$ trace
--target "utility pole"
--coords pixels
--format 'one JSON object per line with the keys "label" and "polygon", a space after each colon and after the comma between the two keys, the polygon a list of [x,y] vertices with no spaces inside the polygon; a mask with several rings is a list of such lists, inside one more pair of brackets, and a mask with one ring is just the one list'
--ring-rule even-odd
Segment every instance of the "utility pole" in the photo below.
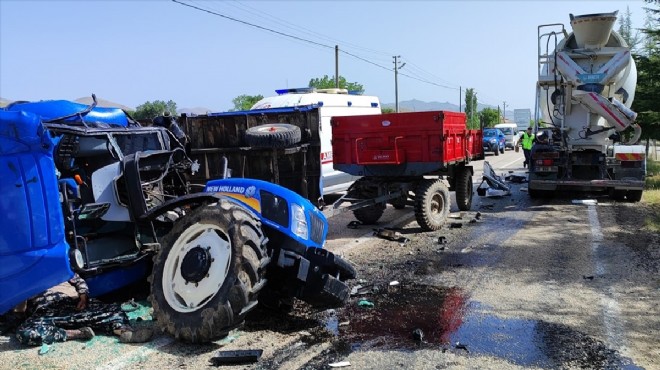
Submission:
{"label": "utility pole", "polygon": [[335,48],[335,87],[338,88],[339,88],[339,52],[338,45],[336,45]]}
{"label": "utility pole", "polygon": [[395,112],[399,112],[398,88],[398,70],[404,67],[405,63],[399,65],[400,61],[398,59],[402,57],[400,56],[393,56],[394,60],[395,83]]}
{"label": "utility pole", "polygon": [[498,104],[498,123],[502,123],[501,120],[501,114],[500,107]]}
{"label": "utility pole", "polygon": [[462,86],[459,86],[459,112],[462,112]]}
{"label": "utility pole", "polygon": [[506,122],[506,101],[504,101],[503,104],[503,116],[502,114],[504,122]]}

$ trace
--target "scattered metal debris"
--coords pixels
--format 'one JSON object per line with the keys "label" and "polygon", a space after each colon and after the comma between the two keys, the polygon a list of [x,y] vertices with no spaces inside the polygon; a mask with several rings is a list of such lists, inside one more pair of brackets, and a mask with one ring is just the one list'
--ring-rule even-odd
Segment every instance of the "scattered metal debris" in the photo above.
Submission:
{"label": "scattered metal debris", "polygon": [[211,358],[210,361],[212,365],[217,366],[229,364],[233,365],[238,364],[243,364],[254,363],[258,361],[264,351],[260,349],[258,350],[236,350],[220,351],[216,353],[216,355]]}
{"label": "scattered metal debris", "polygon": [[583,275],[583,279],[588,280],[593,280],[594,278],[594,276],[587,276]]}
{"label": "scattered metal debris", "polygon": [[400,284],[399,281],[393,280],[395,281],[392,281],[388,284],[391,286],[396,286]]}
{"label": "scattered metal debris", "polygon": [[479,212],[477,212],[475,216],[475,219],[478,220],[481,218],[481,213]]}
{"label": "scattered metal debris", "polygon": [[461,223],[451,223],[450,226],[450,228],[462,228],[463,224]]}
{"label": "scattered metal debris", "polygon": [[447,244],[447,240],[445,236],[439,236],[438,239],[438,244]]}
{"label": "scattered metal debris", "polygon": [[502,177],[496,174],[491,166],[488,161],[484,161],[483,177],[482,182],[477,189],[478,196],[498,197],[500,196],[511,195],[511,191],[509,186],[502,180]]}
{"label": "scattered metal debris", "polygon": [[393,229],[374,229],[374,233],[373,235],[377,236],[380,238],[398,242],[401,243],[405,243],[409,242],[409,239],[403,236],[400,232],[392,230]]}
{"label": "scattered metal debris", "polygon": [[505,181],[507,181],[513,183],[523,183],[527,182],[527,180],[526,176],[522,175],[512,175],[514,174],[505,177]]}

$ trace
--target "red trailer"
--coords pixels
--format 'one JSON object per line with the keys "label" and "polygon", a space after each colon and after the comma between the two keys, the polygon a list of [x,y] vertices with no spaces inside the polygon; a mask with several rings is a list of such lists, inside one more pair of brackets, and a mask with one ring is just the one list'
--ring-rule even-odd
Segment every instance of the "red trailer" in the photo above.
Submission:
{"label": "red trailer", "polygon": [[[332,117],[332,141],[334,168],[356,176],[364,176],[351,186],[346,195],[334,204],[334,210],[352,210],[356,218],[364,224],[373,224],[381,217],[387,203],[391,203],[395,208],[404,208],[413,192],[414,208],[417,221],[424,230],[437,230],[444,224],[450,207],[449,190],[455,190],[457,204],[460,210],[470,210],[473,191],[472,177],[474,168],[468,165],[471,160],[483,159],[482,130],[467,130],[465,113],[445,111],[432,111],[430,112],[397,113],[361,116]],[[349,207],[339,208],[346,202],[352,203]],[[447,180],[449,187],[442,180]]]}

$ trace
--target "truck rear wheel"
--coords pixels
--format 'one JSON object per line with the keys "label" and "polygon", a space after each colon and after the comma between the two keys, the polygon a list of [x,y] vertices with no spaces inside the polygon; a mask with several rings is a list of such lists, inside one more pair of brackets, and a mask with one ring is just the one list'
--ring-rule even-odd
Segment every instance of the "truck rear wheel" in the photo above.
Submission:
{"label": "truck rear wheel", "polygon": [[248,128],[245,133],[245,139],[247,144],[254,147],[277,148],[287,147],[299,143],[301,140],[301,131],[299,127],[294,125],[281,123],[271,123]]}
{"label": "truck rear wheel", "polygon": [[423,230],[428,231],[439,230],[445,222],[449,212],[450,202],[449,192],[445,184],[440,180],[423,180],[419,185],[415,194],[415,216],[418,223]]}
{"label": "truck rear wheel", "polygon": [[628,201],[631,202],[637,202],[641,201],[642,196],[643,192],[642,190],[628,190],[626,196]]}
{"label": "truck rear wheel", "polygon": [[225,335],[230,330],[242,323],[247,313],[256,306],[259,292],[265,283],[265,266],[270,262],[260,221],[251,213],[240,206],[221,198],[217,203],[200,207],[177,221],[172,230],[161,239],[161,250],[154,258],[150,300],[153,306],[155,319],[162,330],[183,341],[197,343],[210,341]]}
{"label": "truck rear wheel", "polygon": [[456,202],[459,210],[463,211],[467,211],[471,209],[471,205],[473,197],[473,187],[472,176],[471,172],[467,169],[463,169],[458,172],[456,179],[456,191]]}

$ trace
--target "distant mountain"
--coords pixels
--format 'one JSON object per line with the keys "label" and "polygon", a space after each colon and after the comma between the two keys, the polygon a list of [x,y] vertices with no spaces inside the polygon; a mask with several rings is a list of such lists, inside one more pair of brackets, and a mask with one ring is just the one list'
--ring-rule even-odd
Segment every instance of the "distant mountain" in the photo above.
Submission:
{"label": "distant mountain", "polygon": [[187,115],[202,115],[206,114],[210,112],[216,112],[213,110],[208,108],[202,107],[195,107],[191,108],[183,108],[177,109],[177,113],[180,115],[185,113]]}
{"label": "distant mountain", "polygon": [[11,103],[13,101],[5,99],[4,98],[0,98],[0,108],[4,107]]}
{"label": "distant mountain", "polygon": [[[97,106],[100,107],[114,108],[118,108],[122,109],[126,111],[135,111],[135,108],[130,107],[117,103],[97,97]],[[75,102],[88,105],[92,104],[93,101],[91,96],[87,97],[82,97],[75,100]]]}
{"label": "distant mountain", "polygon": [[[429,111],[446,110],[459,112],[459,107],[457,104],[446,102],[426,102],[415,99],[411,100],[403,101],[399,101],[399,112],[406,112]],[[490,108],[497,109],[497,106],[492,106],[492,105],[477,103],[477,111],[481,111],[485,108]],[[395,103],[384,103],[381,107],[395,109]],[[507,110],[506,113],[506,118],[513,120],[513,111]],[[464,112],[466,107],[463,105],[460,109]]]}

